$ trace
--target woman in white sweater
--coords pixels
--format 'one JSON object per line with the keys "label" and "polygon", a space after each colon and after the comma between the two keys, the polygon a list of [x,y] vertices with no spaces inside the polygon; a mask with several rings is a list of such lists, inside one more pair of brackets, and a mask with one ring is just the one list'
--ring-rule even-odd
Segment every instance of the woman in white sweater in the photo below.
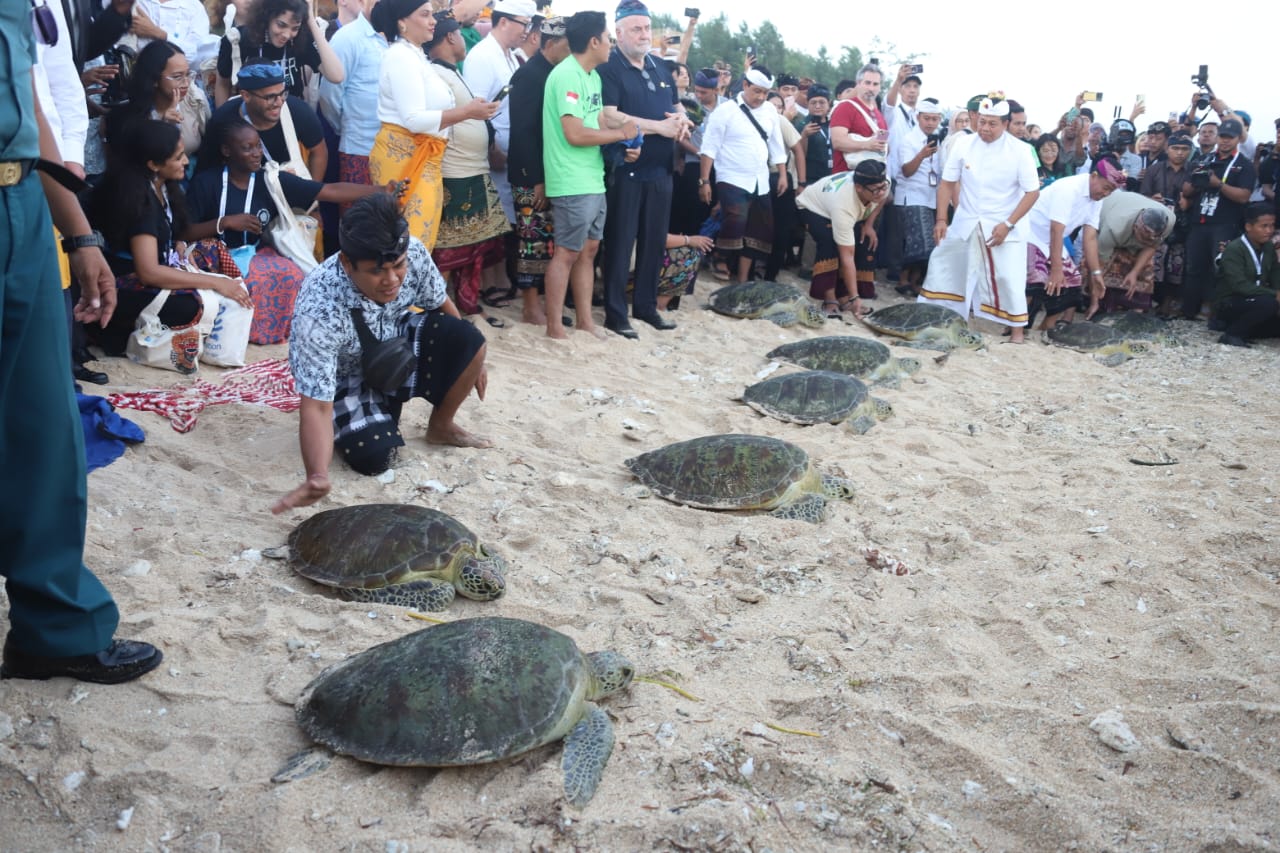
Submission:
{"label": "woman in white sweater", "polygon": [[389,181],[408,181],[408,188],[403,198],[405,215],[412,233],[431,251],[436,241],[443,203],[441,163],[449,137],[448,128],[464,119],[490,119],[499,106],[479,98],[458,106],[449,88],[433,70],[422,46],[432,39],[436,23],[431,5],[427,0],[381,0],[372,13],[371,24],[388,39],[389,47],[384,56],[379,86],[378,115],[381,125],[370,154],[370,176],[373,184],[384,185]]}

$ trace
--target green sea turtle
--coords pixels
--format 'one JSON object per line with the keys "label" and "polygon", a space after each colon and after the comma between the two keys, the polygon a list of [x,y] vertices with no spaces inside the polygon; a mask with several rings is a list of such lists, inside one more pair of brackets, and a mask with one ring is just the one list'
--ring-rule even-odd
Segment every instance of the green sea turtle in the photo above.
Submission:
{"label": "green sea turtle", "polygon": [[1088,321],[1078,321],[1070,323],[1061,322],[1046,333],[1049,341],[1060,346],[1094,354],[1096,360],[1108,366],[1117,366],[1129,358],[1150,352],[1150,343],[1143,341],[1130,339],[1107,326]]}
{"label": "green sea turtle", "polygon": [[864,434],[878,421],[892,415],[892,408],[888,402],[870,396],[863,381],[846,374],[827,371],[805,371],[771,377],[745,389],[742,396],[743,402],[762,413],[785,421],[802,424],[838,423],[847,419],[855,433]]}
{"label": "green sea turtle", "polygon": [[595,792],[615,742],[610,717],[593,702],[630,685],[635,668],[618,653],[607,650],[584,655],[569,636],[529,621],[500,617],[484,617],[443,623],[370,648],[326,669],[305,687],[295,706],[297,722],[314,742],[359,760],[383,765],[439,767],[482,764],[516,756],[557,741],[566,741],[561,763],[567,800],[577,807],[585,806]]}
{"label": "green sea turtle", "polygon": [[1129,340],[1153,341],[1165,346],[1183,346],[1185,342],[1173,333],[1168,322],[1160,320],[1152,314],[1128,311],[1106,314],[1099,318],[1099,322],[1111,328]]}
{"label": "green sea turtle", "polygon": [[911,302],[884,307],[861,318],[864,324],[879,333],[905,339],[903,346],[945,351],[949,351],[956,348],[979,349],[985,346],[982,335],[969,329],[963,318],[957,313],[939,305]]}
{"label": "green sea turtle", "polygon": [[643,484],[665,499],[692,507],[717,510],[769,510],[773,516],[817,523],[825,519],[828,499],[849,499],[854,495],[853,484],[845,479],[820,474],[811,463],[807,453],[795,445],[769,437],[738,434],[723,434],[702,437],[665,446],[626,460],[625,464]]}
{"label": "green sea turtle", "polygon": [[891,356],[889,348],[877,341],[850,335],[818,337],[784,344],[767,353],[767,357],[795,364],[809,369],[838,372],[861,378],[871,383],[897,387],[901,378],[915,373],[920,367],[920,361],[912,358],[897,359]]}
{"label": "green sea turtle", "polygon": [[709,306],[716,313],[739,318],[765,318],[784,328],[799,323],[811,327],[821,327],[826,319],[822,312],[797,289],[784,283],[759,280],[732,284],[719,288],[710,295]]}
{"label": "green sea turtle", "polygon": [[336,589],[347,600],[395,604],[427,611],[444,610],[456,595],[483,601],[499,598],[505,591],[505,560],[487,551],[468,528],[444,512],[429,508],[403,504],[366,504],[323,511],[302,522],[288,537],[288,554],[291,568],[301,576]]}

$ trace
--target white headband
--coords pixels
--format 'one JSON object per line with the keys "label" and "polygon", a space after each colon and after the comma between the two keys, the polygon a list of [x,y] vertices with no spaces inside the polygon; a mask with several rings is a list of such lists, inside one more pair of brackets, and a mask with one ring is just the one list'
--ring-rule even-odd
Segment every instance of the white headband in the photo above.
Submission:
{"label": "white headband", "polygon": [[1009,105],[1007,100],[999,100],[995,101],[991,98],[986,98],[981,101],[978,111],[980,115],[999,117],[1003,118],[1009,116]]}
{"label": "white headband", "polygon": [[922,100],[918,102],[916,109],[918,114],[932,114],[941,115],[943,111],[940,105],[934,102],[927,100]]}
{"label": "white headband", "polygon": [[749,82],[755,85],[768,89],[773,88],[773,80],[757,69],[752,67],[745,73],[744,78]]}

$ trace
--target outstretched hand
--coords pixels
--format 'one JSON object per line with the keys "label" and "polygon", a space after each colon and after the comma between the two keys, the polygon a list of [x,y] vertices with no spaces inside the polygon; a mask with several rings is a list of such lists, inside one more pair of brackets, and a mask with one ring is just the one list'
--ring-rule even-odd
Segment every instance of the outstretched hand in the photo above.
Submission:
{"label": "outstretched hand", "polygon": [[323,473],[310,475],[305,482],[278,500],[271,508],[272,514],[280,514],[290,509],[308,506],[313,504],[327,495],[331,488],[330,482],[327,474]]}

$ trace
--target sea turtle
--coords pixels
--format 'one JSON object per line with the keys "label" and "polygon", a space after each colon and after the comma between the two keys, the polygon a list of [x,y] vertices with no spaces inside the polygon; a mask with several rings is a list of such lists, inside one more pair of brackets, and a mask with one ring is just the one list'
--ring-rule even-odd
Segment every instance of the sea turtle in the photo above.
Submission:
{"label": "sea turtle", "polygon": [[340,754],[382,765],[439,767],[484,764],[525,753],[547,744],[565,739],[562,767],[566,796],[572,805],[583,807],[594,795],[615,742],[609,716],[592,702],[629,686],[635,671],[631,663],[613,650],[584,654],[568,636],[533,622],[503,617],[481,617],[432,626],[366,650],[326,669],[306,686],[295,705],[296,720],[312,740]]}
{"label": "sea turtle", "polygon": [[1096,360],[1108,366],[1119,365],[1131,357],[1147,353],[1151,350],[1148,342],[1130,339],[1107,326],[1088,321],[1077,321],[1072,323],[1060,322],[1046,333],[1049,341],[1060,346],[1094,354]]}
{"label": "sea turtle", "polygon": [[821,474],[813,467],[805,450],[787,442],[769,437],[738,434],[723,434],[702,437],[665,446],[626,460],[625,464],[640,481],[661,497],[676,503],[699,508],[719,510],[770,510],[773,516],[819,523],[825,518],[828,499],[849,499],[854,495],[853,484],[846,480]]}
{"label": "sea turtle", "polygon": [[800,292],[795,287],[779,282],[757,280],[732,284],[719,288],[710,295],[709,307],[717,313],[740,318],[765,318],[783,327],[794,326],[797,322],[810,327],[821,327],[826,319],[822,312]]}
{"label": "sea turtle", "polygon": [[1108,326],[1129,340],[1153,341],[1165,346],[1182,346],[1185,342],[1173,333],[1168,322],[1160,320],[1152,314],[1129,311],[1103,315],[1098,322]]}
{"label": "sea turtle", "polygon": [[498,598],[505,592],[505,560],[487,551],[468,528],[444,512],[425,507],[402,504],[366,504],[322,511],[298,525],[288,537],[288,552],[291,568],[303,577],[337,589],[346,600],[395,604],[429,611],[444,610],[458,593],[475,600],[485,601]]}
{"label": "sea turtle", "polygon": [[912,358],[897,359],[891,356],[888,347],[876,341],[849,335],[818,337],[784,344],[767,353],[767,357],[784,361],[814,370],[823,370],[843,373],[860,378],[872,383],[896,387],[902,377],[913,374],[920,369],[920,361]]}
{"label": "sea turtle", "polygon": [[905,339],[901,346],[947,351],[957,348],[977,349],[985,347],[981,334],[970,330],[959,314],[939,305],[914,302],[909,302],[878,309],[861,318],[863,323],[877,332]]}
{"label": "sea turtle", "polygon": [[804,371],[771,377],[745,389],[742,398],[745,403],[760,412],[784,421],[803,424],[836,423],[849,419],[851,429],[863,435],[878,421],[892,415],[892,408],[888,402],[870,396],[863,381],[846,374],[827,371]]}

